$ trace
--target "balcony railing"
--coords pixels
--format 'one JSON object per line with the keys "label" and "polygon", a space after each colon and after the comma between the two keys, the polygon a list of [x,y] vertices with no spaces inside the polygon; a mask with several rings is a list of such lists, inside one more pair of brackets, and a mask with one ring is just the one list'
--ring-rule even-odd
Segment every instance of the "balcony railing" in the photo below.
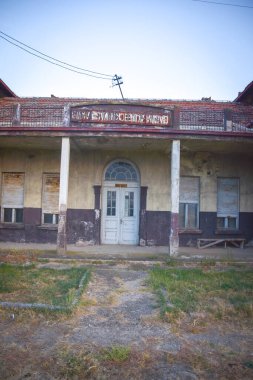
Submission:
{"label": "balcony railing", "polygon": [[253,132],[253,108],[247,112],[228,110],[195,110],[185,109],[179,111],[179,128],[182,130],[209,131],[248,132]]}
{"label": "balcony railing", "polygon": [[[247,106],[236,109],[227,109],[221,110],[204,108],[193,109],[185,107],[177,109],[174,114],[173,123],[172,127],[165,127],[160,129],[174,129],[194,131],[234,132],[253,133],[253,107],[245,107]],[[72,124],[66,124],[66,110],[63,105],[46,106],[10,105],[0,107],[0,128],[10,128],[15,127],[24,128],[45,129],[66,127],[73,128]],[[150,129],[150,126],[144,125],[138,128],[144,129]],[[83,128],[86,129],[84,124]]]}

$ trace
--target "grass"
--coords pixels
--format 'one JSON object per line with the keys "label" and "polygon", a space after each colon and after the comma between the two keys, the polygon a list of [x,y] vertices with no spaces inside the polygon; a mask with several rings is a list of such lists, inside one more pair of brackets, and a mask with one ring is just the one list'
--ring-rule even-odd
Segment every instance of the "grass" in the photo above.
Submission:
{"label": "grass", "polygon": [[104,350],[102,356],[104,360],[112,361],[113,362],[117,362],[117,363],[126,361],[129,357],[130,353],[130,348],[126,346],[120,346],[116,345]]}
{"label": "grass", "polygon": [[211,266],[207,271],[202,268],[186,269],[177,269],[175,268],[165,269],[157,267],[150,271],[149,283],[158,295],[162,316],[177,317],[181,314],[188,314],[196,312],[203,312],[211,314],[217,319],[225,319],[232,316],[240,316],[244,318],[249,318],[253,317],[253,271],[245,267],[238,270],[234,268],[227,268],[219,271]]}
{"label": "grass", "polygon": [[68,348],[66,348],[58,352],[57,364],[58,364],[60,374],[62,379],[88,379],[94,376],[99,368],[99,364],[98,362],[92,353],[81,349],[77,352]]}
{"label": "grass", "polygon": [[88,273],[86,268],[55,269],[47,268],[38,268],[34,265],[21,266],[19,265],[2,264],[0,267],[0,301],[31,303],[39,303],[57,306],[70,307],[77,294],[80,282],[83,276]]}

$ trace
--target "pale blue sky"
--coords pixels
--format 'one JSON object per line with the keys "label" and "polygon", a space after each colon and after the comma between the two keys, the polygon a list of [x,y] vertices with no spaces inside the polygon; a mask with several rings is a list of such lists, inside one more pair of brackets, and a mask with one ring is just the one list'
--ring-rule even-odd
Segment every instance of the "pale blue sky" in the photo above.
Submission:
{"label": "pale blue sky", "polygon": [[[124,83],[122,88],[125,98],[199,99],[210,96],[216,100],[233,100],[253,78],[253,8],[225,6],[189,0],[0,0],[0,30],[42,52],[58,59],[83,68],[108,74],[122,75]],[[54,96],[105,98],[120,98],[118,87],[111,88],[111,81],[95,79],[73,73],[57,67],[28,54],[0,38],[0,77],[18,96]],[[253,6],[253,0],[222,0],[226,3]]]}

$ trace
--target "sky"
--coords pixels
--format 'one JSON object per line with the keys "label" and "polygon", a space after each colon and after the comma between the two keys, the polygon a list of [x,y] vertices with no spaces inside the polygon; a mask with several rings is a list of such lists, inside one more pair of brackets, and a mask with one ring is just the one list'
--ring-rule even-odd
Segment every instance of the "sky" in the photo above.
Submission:
{"label": "sky", "polygon": [[[116,74],[122,77],[123,83],[121,87],[125,99],[200,99],[204,97],[210,97],[215,100],[233,100],[253,79],[253,0],[224,0],[220,2],[232,4],[228,6],[193,0],[0,0],[0,31],[43,53],[59,60],[84,69],[112,76]],[[78,74],[49,63],[26,52],[0,38],[0,77],[18,96],[39,97],[57,96],[62,97],[105,98],[121,98],[118,86],[112,87],[112,79],[100,79]]]}

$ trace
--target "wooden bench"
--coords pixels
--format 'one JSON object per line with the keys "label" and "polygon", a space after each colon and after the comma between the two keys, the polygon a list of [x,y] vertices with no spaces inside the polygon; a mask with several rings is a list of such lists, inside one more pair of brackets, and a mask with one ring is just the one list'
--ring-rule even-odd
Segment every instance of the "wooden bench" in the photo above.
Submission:
{"label": "wooden bench", "polygon": [[224,238],[220,239],[214,238],[212,239],[197,239],[197,247],[202,249],[218,245],[219,244],[224,243],[224,247],[226,248],[229,243],[235,247],[243,249],[244,247],[245,239],[241,238]]}

